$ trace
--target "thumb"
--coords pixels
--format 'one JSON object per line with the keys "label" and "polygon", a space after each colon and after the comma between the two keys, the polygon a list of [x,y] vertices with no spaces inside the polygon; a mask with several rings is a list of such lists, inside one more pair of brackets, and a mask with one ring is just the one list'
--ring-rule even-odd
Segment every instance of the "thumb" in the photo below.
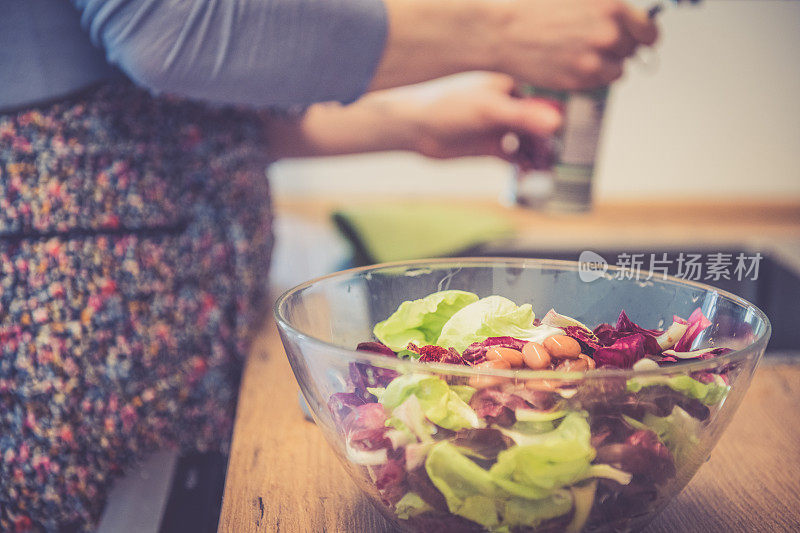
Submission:
{"label": "thumb", "polygon": [[561,113],[550,104],[532,99],[515,98],[510,96],[504,96],[495,100],[492,107],[491,115],[497,126],[519,133],[545,137],[553,134],[560,128],[562,121]]}

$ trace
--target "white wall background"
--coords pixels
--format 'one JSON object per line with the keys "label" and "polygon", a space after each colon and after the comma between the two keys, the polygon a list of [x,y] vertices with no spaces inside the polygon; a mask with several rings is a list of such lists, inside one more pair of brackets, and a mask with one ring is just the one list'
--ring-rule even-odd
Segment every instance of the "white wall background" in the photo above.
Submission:
{"label": "white wall background", "polygon": [[[613,87],[597,171],[596,196],[606,199],[672,197],[711,195],[718,198],[800,198],[800,0],[706,0],[703,4],[666,10],[661,16],[662,38],[654,53],[646,56],[655,63],[631,62],[625,78]],[[493,160],[472,158],[445,162],[428,160],[411,154],[387,153],[381,154],[280,162],[270,170],[275,191],[278,196],[317,194],[387,194],[407,196],[442,194],[471,197],[502,196],[510,173],[509,166]]]}

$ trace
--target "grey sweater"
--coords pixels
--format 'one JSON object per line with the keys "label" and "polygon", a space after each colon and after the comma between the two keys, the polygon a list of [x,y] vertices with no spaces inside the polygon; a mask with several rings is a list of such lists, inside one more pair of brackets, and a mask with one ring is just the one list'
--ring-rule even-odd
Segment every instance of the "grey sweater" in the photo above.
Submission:
{"label": "grey sweater", "polygon": [[215,103],[284,108],[331,100],[349,102],[359,97],[366,89],[382,54],[387,31],[386,11],[381,0],[72,0],[0,0],[0,110],[23,107],[36,102],[53,100],[122,73],[155,93],[163,92]]}

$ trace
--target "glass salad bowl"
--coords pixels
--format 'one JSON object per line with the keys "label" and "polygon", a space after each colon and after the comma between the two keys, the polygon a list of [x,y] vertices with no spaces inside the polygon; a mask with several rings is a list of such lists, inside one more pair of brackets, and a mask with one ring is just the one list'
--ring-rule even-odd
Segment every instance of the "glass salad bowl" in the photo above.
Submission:
{"label": "glass salad bowl", "polygon": [[[386,518],[407,531],[624,531],[642,528],[679,493],[707,458],[742,400],[770,336],[770,322],[760,310],[739,297],[702,284],[671,278],[636,278],[611,266],[604,274],[587,278],[576,263],[533,259],[469,258],[394,263],[345,271],[310,281],[285,293],[276,304],[275,313],[286,353],[316,422],[350,474]],[[558,360],[551,342],[552,365],[529,365],[528,341],[544,339],[540,332],[554,327],[580,341],[581,359]],[[491,349],[498,343],[525,356],[525,364],[496,363],[510,354]],[[485,311],[489,301],[511,306],[508,311]],[[445,357],[427,357],[440,351]]]}

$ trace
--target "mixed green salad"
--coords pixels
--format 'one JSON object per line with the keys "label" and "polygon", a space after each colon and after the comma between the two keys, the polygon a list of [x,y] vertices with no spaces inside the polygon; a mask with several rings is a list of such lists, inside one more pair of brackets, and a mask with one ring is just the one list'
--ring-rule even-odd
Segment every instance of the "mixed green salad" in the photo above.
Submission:
{"label": "mixed green salad", "polygon": [[[623,526],[658,504],[664,490],[684,464],[700,464],[693,455],[703,424],[728,396],[730,365],[711,372],[676,373],[648,377],[581,379],[546,379],[479,376],[467,377],[426,372],[424,363],[408,374],[364,363],[351,363],[348,392],[333,394],[328,406],[345,440],[348,460],[366,470],[384,504],[400,519],[423,531],[581,531]],[[501,296],[480,297],[467,291],[447,290],[401,304],[392,315],[374,327],[375,340],[362,343],[357,349],[391,357],[485,368],[554,370],[573,373],[597,369],[675,366],[686,360],[711,359],[731,350],[717,347],[696,349],[697,336],[711,324],[699,308],[686,319],[675,316],[667,330],[644,329],[631,321],[623,310],[615,325],[601,324],[591,329],[575,319],[551,311],[537,320],[529,303],[519,305]]]}

